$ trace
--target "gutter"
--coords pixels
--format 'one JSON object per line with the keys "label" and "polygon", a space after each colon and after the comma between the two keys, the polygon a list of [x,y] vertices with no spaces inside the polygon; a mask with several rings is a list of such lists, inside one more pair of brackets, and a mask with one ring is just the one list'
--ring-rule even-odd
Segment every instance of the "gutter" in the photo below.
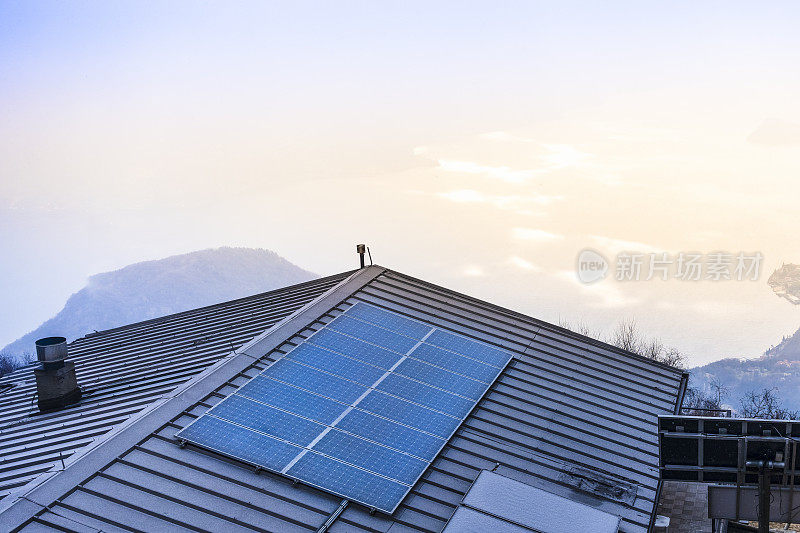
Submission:
{"label": "gutter", "polygon": [[690,375],[687,371],[682,373],[678,394],[673,414],[679,415],[683,405],[683,403],[688,386],[688,383]]}
{"label": "gutter", "polygon": [[[687,388],[690,375],[688,372],[683,372],[681,378],[673,414],[679,415],[682,408]],[[660,468],[659,470],[659,479],[656,490],[653,509],[648,527],[648,533],[653,533],[654,528],[657,515],[657,511],[663,486],[663,481],[660,474]],[[659,464],[660,462],[660,449],[659,451]]]}

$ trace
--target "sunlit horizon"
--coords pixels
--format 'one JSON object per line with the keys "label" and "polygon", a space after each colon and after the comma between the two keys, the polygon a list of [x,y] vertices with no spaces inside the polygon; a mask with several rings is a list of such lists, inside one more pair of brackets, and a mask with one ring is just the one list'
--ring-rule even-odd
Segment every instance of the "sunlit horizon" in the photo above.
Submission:
{"label": "sunlit horizon", "polygon": [[[800,7],[792,3],[620,4],[618,10],[596,3],[474,5],[446,4],[209,4],[173,3],[142,10],[133,4],[4,3],[0,3],[0,228],[1,346],[12,341],[53,315],[90,275],[140,261],[225,245],[267,248],[308,270],[324,275],[355,267],[354,244],[367,242],[377,263],[552,322],[584,323],[594,331],[609,332],[618,321],[635,317],[642,330],[687,353],[691,366],[726,357],[756,357],[800,326],[800,309],[775,296],[765,280],[783,263],[800,263],[800,246],[792,236],[800,193],[800,40],[794,27]],[[585,285],[575,276],[576,255],[587,247],[613,259],[619,252],[764,254],[757,281],[616,281],[612,272],[602,281]]]}

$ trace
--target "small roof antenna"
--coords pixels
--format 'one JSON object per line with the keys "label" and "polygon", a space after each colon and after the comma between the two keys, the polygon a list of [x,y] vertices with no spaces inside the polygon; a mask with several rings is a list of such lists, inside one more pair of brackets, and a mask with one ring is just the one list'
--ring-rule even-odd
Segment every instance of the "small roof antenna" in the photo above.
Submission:
{"label": "small roof antenna", "polygon": [[359,255],[360,261],[360,268],[364,269],[365,265],[365,261],[366,245],[364,244],[357,244],[356,250]]}

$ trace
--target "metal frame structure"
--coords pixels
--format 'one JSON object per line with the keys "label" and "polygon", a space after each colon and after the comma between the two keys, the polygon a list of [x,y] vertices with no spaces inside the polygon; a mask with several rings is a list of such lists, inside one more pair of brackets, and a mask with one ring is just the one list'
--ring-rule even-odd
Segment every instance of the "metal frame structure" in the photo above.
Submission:
{"label": "metal frame structure", "polygon": [[770,493],[772,485],[790,486],[789,498],[790,520],[792,515],[794,486],[797,482],[796,459],[797,443],[800,438],[800,421],[726,418],[692,416],[666,415],[659,417],[659,463],[662,479],[735,484],[735,519],[739,518],[742,500],[742,486],[758,484],[758,508],[759,532],[767,532],[770,514]]}

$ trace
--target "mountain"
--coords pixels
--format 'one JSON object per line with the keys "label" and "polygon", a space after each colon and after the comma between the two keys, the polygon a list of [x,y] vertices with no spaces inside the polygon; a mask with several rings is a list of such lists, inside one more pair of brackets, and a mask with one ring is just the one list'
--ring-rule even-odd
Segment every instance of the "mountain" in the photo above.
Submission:
{"label": "mountain", "polygon": [[777,387],[777,394],[786,408],[800,411],[800,329],[790,337],[786,337],[777,345],[769,349],[758,359],[745,359],[729,358],[716,361],[703,366],[691,369],[690,385],[707,389],[712,380],[717,379],[725,386],[729,388],[729,394],[725,403],[735,408],[739,407],[739,399],[749,391]]}
{"label": "mountain", "polygon": [[5,347],[0,353],[14,355],[34,352],[34,340],[48,336],[64,336],[70,341],[97,330],[101,330],[255,294],[313,279],[317,276],[296,266],[273,252],[262,249],[222,247],[132,264],[121,269],[92,276],[85,287],[70,297],[61,311],[34,330]]}

